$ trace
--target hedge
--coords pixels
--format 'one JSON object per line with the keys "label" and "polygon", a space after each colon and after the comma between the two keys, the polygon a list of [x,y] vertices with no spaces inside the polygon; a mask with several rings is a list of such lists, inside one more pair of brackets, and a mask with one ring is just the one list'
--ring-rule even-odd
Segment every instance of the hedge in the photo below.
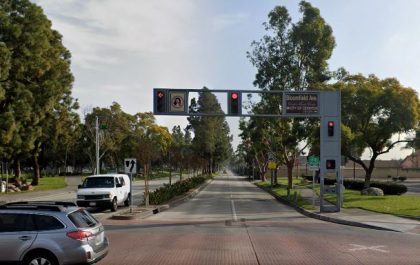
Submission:
{"label": "hedge", "polygon": [[181,195],[187,192],[191,189],[196,187],[200,185],[206,181],[206,177],[198,176],[199,177],[194,177],[182,180],[175,183],[171,185],[165,183],[164,186],[157,189],[149,194],[149,200],[151,204],[157,205],[165,202],[171,199],[176,196]]}
{"label": "hedge", "polygon": [[[370,186],[373,187],[379,188],[383,191],[385,195],[399,195],[403,194],[407,192],[407,187],[404,185],[396,183],[391,182],[387,182],[371,181]],[[364,188],[364,181],[360,180],[354,180],[344,179],[343,184],[346,189],[357,190],[362,191]],[[336,181],[335,179],[326,178],[324,181],[325,185],[334,185]]]}

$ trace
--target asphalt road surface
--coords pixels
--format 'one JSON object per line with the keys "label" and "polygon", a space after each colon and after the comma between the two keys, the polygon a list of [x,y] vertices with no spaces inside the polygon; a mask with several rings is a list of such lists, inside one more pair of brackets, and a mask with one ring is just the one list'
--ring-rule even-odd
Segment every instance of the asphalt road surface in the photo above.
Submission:
{"label": "asphalt road surface", "polygon": [[107,234],[110,240],[110,253],[98,264],[149,264],[287,264],[420,264],[420,235],[382,231],[339,225],[304,217],[288,207],[281,204],[252,184],[238,177],[225,176],[217,178],[194,198],[185,203],[144,220],[136,220],[105,225]]}
{"label": "asphalt road surface", "polygon": [[[0,196],[0,201],[19,201],[23,200],[32,201],[76,201],[77,197],[77,186],[82,183],[80,176],[75,176],[66,178],[68,186],[64,189],[47,191],[36,192],[32,193],[18,193]],[[143,202],[144,188],[144,180],[133,182],[133,205],[138,205]],[[101,219],[109,217],[115,213],[110,211],[109,209],[95,209],[89,208],[88,210],[92,212],[94,216],[95,216]],[[162,186],[166,183],[169,183],[169,178],[159,178],[161,179],[149,180],[149,190],[152,191]],[[126,211],[128,207],[119,206],[117,213],[121,211]],[[179,176],[172,176],[172,183],[179,181]]]}

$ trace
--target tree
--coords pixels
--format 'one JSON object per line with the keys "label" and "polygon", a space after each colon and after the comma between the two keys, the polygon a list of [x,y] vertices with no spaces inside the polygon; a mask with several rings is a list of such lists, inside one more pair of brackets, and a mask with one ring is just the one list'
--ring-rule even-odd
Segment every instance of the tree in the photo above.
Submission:
{"label": "tree", "polygon": [[[275,7],[268,15],[269,21],[263,25],[268,33],[259,41],[252,42],[253,50],[247,54],[251,62],[257,69],[254,85],[265,91],[282,90],[298,91],[303,90],[312,90],[324,86],[326,81],[330,78],[327,61],[331,56],[335,43],[331,28],[320,15],[320,11],[307,2],[300,1],[300,11],[303,15],[302,19],[294,24],[286,8],[282,6]],[[253,146],[258,145],[259,153],[276,153],[278,161],[285,163],[288,168],[289,188],[292,188],[292,171],[295,159],[301,153],[300,143],[308,139],[317,123],[306,119],[285,119],[279,120],[273,119],[262,122],[260,126],[254,117],[250,124],[255,124],[259,130],[264,130],[264,139],[267,147],[264,151],[260,143],[254,142]],[[252,107],[254,113],[260,113],[281,114],[281,98],[263,94],[261,102]]]}
{"label": "tree", "polygon": [[190,152],[191,146],[191,142],[190,135],[188,130],[184,133],[179,125],[173,127],[172,132],[172,138],[173,140],[169,149],[170,163],[175,165],[179,170],[180,178],[182,181],[182,175],[184,169],[188,168],[189,159],[188,155]]}
{"label": "tree", "polygon": [[76,166],[76,162],[83,152],[79,152],[78,147],[78,143],[81,137],[81,131],[82,127],[80,122],[80,118],[78,114],[74,112],[78,107],[78,103],[69,98],[69,99],[56,106],[53,113],[45,123],[45,126],[41,140],[42,143],[41,148],[40,161],[41,167],[45,168],[48,166],[52,167],[56,170],[55,172],[60,173],[60,167],[65,167],[65,173],[67,173],[67,166],[70,165],[74,167]]}
{"label": "tree", "polygon": [[131,149],[132,143],[128,143],[136,121],[135,117],[129,114],[124,112],[119,104],[115,102],[108,108],[94,108],[91,113],[88,113],[85,118],[85,122],[83,131],[85,146],[85,151],[89,157],[91,162],[92,168],[95,168],[96,160],[96,119],[98,116],[99,128],[99,141],[100,151],[99,156],[101,164],[106,163],[113,168],[118,169],[118,165],[122,163],[124,157],[130,157],[134,152],[132,148]]}
{"label": "tree", "polygon": [[55,107],[70,96],[73,79],[70,69],[70,52],[62,45],[62,36],[56,31],[51,28],[51,23],[43,13],[41,8],[27,0],[3,0],[0,4],[0,42],[4,43],[10,55],[10,67],[5,79],[0,80],[5,88],[5,97],[0,103],[0,114],[10,127],[13,135],[4,142],[10,157],[15,160],[15,173],[18,177],[20,171],[19,166],[20,159],[32,156],[34,166],[33,185],[37,185],[40,175],[38,161],[38,157],[41,150],[43,130],[53,112]]}
{"label": "tree", "polygon": [[6,110],[5,101],[6,96],[5,81],[7,80],[9,71],[11,66],[10,63],[11,54],[4,42],[0,42],[0,153],[2,154],[0,158],[2,159],[6,158],[5,156],[6,150],[4,150],[4,145],[9,144],[12,138],[13,133],[15,129],[12,125],[14,122],[14,118],[13,114],[10,110]]}
{"label": "tree", "polygon": [[148,112],[146,113],[137,113],[135,116],[136,121],[133,132],[133,138],[135,141],[135,155],[139,163],[143,165],[143,170],[145,178],[145,203],[148,207],[148,195],[149,193],[148,182],[150,175],[151,167],[151,163],[163,157],[167,152],[172,143],[172,137],[167,128],[160,126],[155,123],[155,119],[152,113]]}
{"label": "tree", "polygon": [[[402,86],[396,78],[388,78],[381,80],[373,75],[366,77],[360,75],[346,76],[343,80],[337,82],[333,87],[341,90],[342,96],[342,152],[346,157],[362,166],[365,171],[365,187],[370,187],[370,182],[376,159],[381,155],[387,153],[399,143],[413,141],[410,139],[399,139],[392,142],[392,136],[398,134],[398,135],[412,131],[417,128],[420,113],[418,95],[413,89]],[[371,155],[369,163],[363,162],[360,157],[366,148],[370,149]]]}
{"label": "tree", "polygon": [[[202,167],[204,172],[210,175],[216,167],[227,160],[232,149],[230,143],[231,139],[229,133],[229,127],[223,116],[192,116],[187,119],[190,123],[190,127],[194,132],[194,137],[192,143],[195,154],[202,159],[203,165]],[[193,98],[190,105],[190,113],[223,113],[223,112],[217,99],[205,86],[202,93],[200,91],[198,102]]]}

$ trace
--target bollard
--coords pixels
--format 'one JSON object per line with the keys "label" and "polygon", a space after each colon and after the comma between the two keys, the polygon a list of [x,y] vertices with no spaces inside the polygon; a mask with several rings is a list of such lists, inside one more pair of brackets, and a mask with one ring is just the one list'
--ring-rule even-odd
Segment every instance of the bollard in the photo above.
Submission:
{"label": "bollard", "polygon": [[297,203],[297,197],[298,199],[297,193],[295,190],[294,195],[294,202]]}

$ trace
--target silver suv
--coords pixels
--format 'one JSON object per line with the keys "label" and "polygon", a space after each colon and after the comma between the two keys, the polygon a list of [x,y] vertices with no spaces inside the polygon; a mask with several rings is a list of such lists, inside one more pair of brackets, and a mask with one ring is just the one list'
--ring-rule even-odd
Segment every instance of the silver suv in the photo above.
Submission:
{"label": "silver suv", "polygon": [[84,209],[76,206],[75,203],[67,202],[17,202],[0,205],[0,264],[9,263],[18,263],[28,265],[53,265],[76,264],[91,264],[96,262],[105,257],[108,252],[108,240],[105,235],[103,225]]}

